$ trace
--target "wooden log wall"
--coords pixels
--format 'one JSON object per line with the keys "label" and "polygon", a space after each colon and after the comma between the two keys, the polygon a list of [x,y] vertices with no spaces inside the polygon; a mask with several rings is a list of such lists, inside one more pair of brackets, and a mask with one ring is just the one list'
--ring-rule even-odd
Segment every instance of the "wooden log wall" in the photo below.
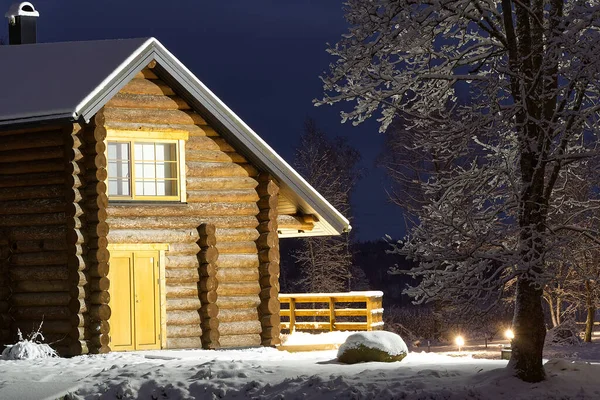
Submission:
{"label": "wooden log wall", "polygon": [[220,347],[219,338],[219,325],[217,299],[217,290],[218,286],[217,271],[218,251],[216,245],[217,243],[215,234],[216,230],[214,224],[201,224],[198,230],[199,236],[198,244],[200,248],[198,255],[199,265],[200,263],[199,274],[198,290],[201,306],[198,311],[200,315],[201,325],[201,341],[203,349],[215,349]]}
{"label": "wooden log wall", "polygon": [[258,218],[259,222],[258,230],[260,235],[257,241],[257,246],[259,253],[259,280],[261,289],[260,296],[261,302],[258,310],[262,328],[261,337],[261,345],[266,346],[272,346],[280,344],[280,306],[278,298],[279,290],[279,259],[280,261],[277,216],[277,210],[279,187],[269,174],[263,173],[259,177],[259,185],[257,191],[260,197],[258,204],[260,211]]}
{"label": "wooden log wall", "polygon": [[109,352],[110,333],[109,322],[110,315],[108,274],[109,270],[109,257],[107,235],[109,230],[106,221],[107,215],[106,208],[108,204],[107,189],[107,162],[105,154],[106,146],[106,130],[104,126],[104,116],[102,110],[93,117],[86,129],[82,130],[84,159],[84,165],[80,165],[81,171],[81,180],[86,183],[82,193],[81,205],[84,212],[84,224],[77,235],[85,240],[87,268],[80,274],[78,284],[79,292],[84,294],[85,301],[80,302],[87,312],[79,312],[75,319],[83,329],[90,353],[105,353]]}
{"label": "wooden log wall", "polygon": [[11,319],[9,313],[10,306],[9,301],[11,293],[11,289],[9,273],[9,260],[11,253],[9,244],[7,231],[0,229],[0,349],[3,349],[10,339],[10,329]]}
{"label": "wooden log wall", "polygon": [[[3,233],[0,246],[2,257],[2,272],[0,276],[0,342],[15,342],[17,329],[26,335],[37,329],[43,320],[42,331],[47,341],[52,342],[63,354],[70,354],[76,347],[81,335],[80,329],[72,323],[72,299],[80,297],[73,290],[71,271],[81,267],[80,259],[68,256],[70,251],[81,244],[70,239],[78,224],[77,192],[73,190],[73,181],[78,174],[75,160],[80,159],[78,135],[72,124],[64,125],[43,125],[21,129],[0,131],[0,229]],[[7,245],[9,249],[8,259],[6,249]]]}
{"label": "wooden log wall", "polygon": [[257,169],[232,148],[201,116],[191,111],[189,106],[152,72],[149,67],[139,74],[108,102],[104,109],[104,126],[110,135],[110,131],[161,132],[187,132],[189,139],[185,143],[187,203],[173,204],[127,204],[111,202],[108,206],[106,223],[111,227],[106,240],[110,243],[168,243],[171,249],[166,252],[166,348],[202,347],[199,310],[202,306],[198,287],[200,262],[198,256],[201,247],[205,247],[198,229],[203,224],[214,224],[219,256],[217,276],[219,284],[216,290],[219,327],[218,343],[223,347],[260,345],[262,328],[258,316],[260,285],[258,279],[258,254],[256,245],[258,220]]}

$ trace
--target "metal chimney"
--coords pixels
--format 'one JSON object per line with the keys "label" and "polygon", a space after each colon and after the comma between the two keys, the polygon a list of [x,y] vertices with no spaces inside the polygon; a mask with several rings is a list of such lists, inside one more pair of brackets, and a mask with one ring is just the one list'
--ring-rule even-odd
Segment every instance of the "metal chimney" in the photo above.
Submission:
{"label": "metal chimney", "polygon": [[39,12],[35,10],[33,4],[29,2],[21,2],[12,4],[5,15],[9,21],[9,45],[28,44],[36,43],[37,35],[37,19],[39,16]]}

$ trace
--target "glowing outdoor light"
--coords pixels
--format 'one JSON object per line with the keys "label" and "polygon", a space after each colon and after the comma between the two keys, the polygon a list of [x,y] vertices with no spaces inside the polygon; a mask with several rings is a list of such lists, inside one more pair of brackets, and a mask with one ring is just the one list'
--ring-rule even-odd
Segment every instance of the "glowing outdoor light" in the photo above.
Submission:
{"label": "glowing outdoor light", "polygon": [[513,333],[512,329],[507,329],[505,333],[506,338],[510,340],[514,339],[514,331]]}
{"label": "glowing outdoor light", "polygon": [[461,351],[461,349],[464,345],[465,344],[464,340],[462,336],[457,336],[455,340],[455,342],[458,347],[458,351]]}

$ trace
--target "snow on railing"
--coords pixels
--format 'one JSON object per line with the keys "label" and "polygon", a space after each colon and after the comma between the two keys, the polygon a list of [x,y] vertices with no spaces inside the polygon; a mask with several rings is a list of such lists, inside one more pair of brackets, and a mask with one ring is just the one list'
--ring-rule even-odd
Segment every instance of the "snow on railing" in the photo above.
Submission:
{"label": "snow on railing", "polygon": [[[357,291],[355,292],[333,293],[302,293],[280,294],[279,299],[282,306],[288,305],[287,308],[282,308],[280,314],[282,318],[281,329],[288,329],[291,334],[296,330],[343,331],[368,330],[366,331],[383,329],[382,317],[383,313],[382,303],[383,291]],[[355,303],[363,303],[365,307],[356,307]],[[348,308],[348,304],[352,304],[352,308]]]}

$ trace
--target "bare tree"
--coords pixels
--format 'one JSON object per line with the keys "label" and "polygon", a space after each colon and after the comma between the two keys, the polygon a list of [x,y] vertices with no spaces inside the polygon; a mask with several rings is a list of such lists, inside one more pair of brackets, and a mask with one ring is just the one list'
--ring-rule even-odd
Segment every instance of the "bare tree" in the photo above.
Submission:
{"label": "bare tree", "polygon": [[[422,278],[421,283],[413,292],[417,299],[449,298],[467,303],[488,303],[509,282],[516,280],[516,298],[513,323],[515,334],[510,368],[523,380],[534,382],[545,378],[542,359],[545,330],[542,303],[543,288],[552,273],[546,267],[546,255],[557,232],[572,231],[596,241],[598,231],[573,220],[566,224],[552,226],[549,217],[553,211],[559,177],[575,165],[596,154],[600,97],[600,5],[597,1],[531,0],[377,0],[371,1],[347,0],[346,17],[351,26],[348,34],[328,51],[338,59],[324,78],[325,98],[318,104],[351,101],[355,107],[341,117],[359,124],[381,110],[381,131],[385,131],[394,119],[400,116],[408,122],[407,128],[419,135],[414,144],[441,159],[460,157],[463,162],[429,178],[422,189],[426,200],[406,248],[421,264],[414,273]],[[444,124],[445,130],[427,130]]]}
{"label": "bare tree", "polygon": [[[340,138],[330,139],[323,132],[318,129],[314,120],[308,119],[305,123],[305,128],[296,151],[295,166],[308,182],[345,216],[351,216],[350,197],[354,186],[360,175],[357,166],[360,157],[358,151],[353,148]],[[302,290],[309,292],[320,292],[343,291],[351,289],[357,276],[353,266],[349,233],[338,236],[326,237],[311,237],[302,239],[301,248],[293,253],[297,265],[301,268],[302,275],[297,285]]]}

